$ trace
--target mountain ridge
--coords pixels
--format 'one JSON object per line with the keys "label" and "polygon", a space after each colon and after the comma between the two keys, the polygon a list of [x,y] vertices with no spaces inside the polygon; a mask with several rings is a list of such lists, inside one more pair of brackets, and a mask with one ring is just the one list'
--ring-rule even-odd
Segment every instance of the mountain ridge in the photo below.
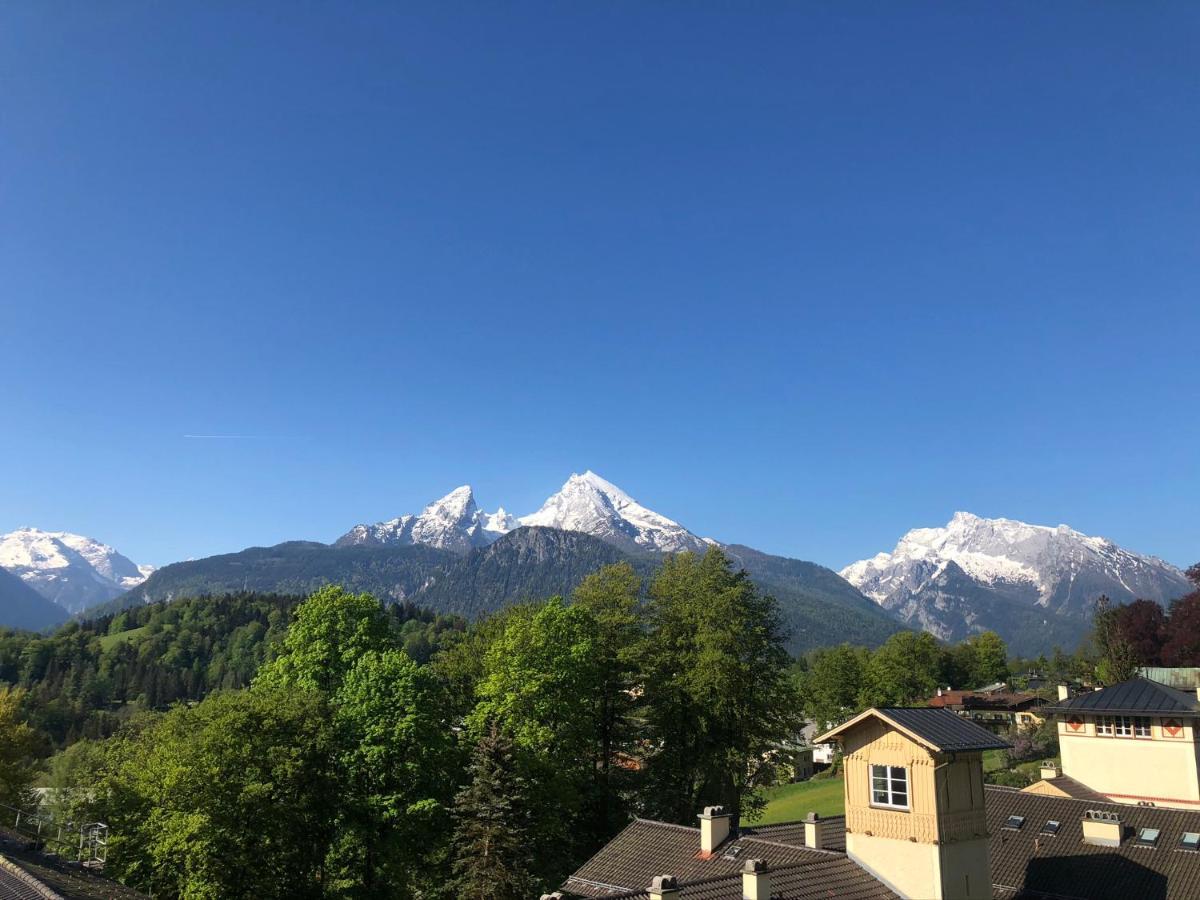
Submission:
{"label": "mountain ridge", "polygon": [[0,536],[0,567],[17,577],[44,598],[71,613],[78,613],[89,607],[117,597],[143,581],[154,567],[139,566],[107,544],[92,538],[70,532],[52,532],[26,526]]}
{"label": "mountain ridge", "polygon": [[1159,558],[1127,551],[1106,538],[1085,535],[1065,525],[1042,526],[1004,518],[987,519],[967,512],[956,512],[945,526],[911,529],[900,538],[894,550],[846,566],[839,574],[868,597],[910,624],[916,624],[944,639],[955,640],[984,629],[996,630],[1016,648],[1048,650],[1054,638],[1083,634],[1095,600],[1103,593],[1120,604],[1144,598],[1164,604],[1191,590],[1184,573]]}

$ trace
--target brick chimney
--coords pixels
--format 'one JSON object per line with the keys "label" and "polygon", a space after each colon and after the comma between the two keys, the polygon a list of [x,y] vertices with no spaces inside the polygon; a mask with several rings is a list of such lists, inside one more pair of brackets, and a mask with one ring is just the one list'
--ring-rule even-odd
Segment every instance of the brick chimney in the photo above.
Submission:
{"label": "brick chimney", "polygon": [[815,811],[810,811],[804,821],[804,840],[805,846],[814,849],[827,849],[825,845],[825,829],[826,825]]}
{"label": "brick chimney", "polygon": [[1099,810],[1086,810],[1082,822],[1083,841],[1093,845],[1109,847],[1119,847],[1121,843],[1123,834],[1123,827],[1118,813]]}
{"label": "brick chimney", "polygon": [[679,894],[678,880],[675,876],[667,875],[660,875],[653,878],[651,884],[647,890],[650,900],[678,900]]}
{"label": "brick chimney", "polygon": [[700,821],[701,849],[702,853],[711,853],[728,838],[731,828],[731,815],[725,812],[724,807],[718,806],[708,806],[698,817]]}
{"label": "brick chimney", "polygon": [[743,900],[771,900],[771,875],[766,861],[762,859],[748,859],[742,869],[742,894]]}

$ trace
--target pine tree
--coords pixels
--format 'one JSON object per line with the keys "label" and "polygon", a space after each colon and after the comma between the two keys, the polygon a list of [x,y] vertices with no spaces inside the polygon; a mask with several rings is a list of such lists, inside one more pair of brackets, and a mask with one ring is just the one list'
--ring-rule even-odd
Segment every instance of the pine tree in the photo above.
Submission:
{"label": "pine tree", "polygon": [[458,896],[466,900],[523,900],[534,894],[529,836],[530,807],[528,786],[520,771],[513,743],[494,723],[474,748],[469,768],[470,782],[456,797],[454,813],[456,825],[453,841],[453,870]]}

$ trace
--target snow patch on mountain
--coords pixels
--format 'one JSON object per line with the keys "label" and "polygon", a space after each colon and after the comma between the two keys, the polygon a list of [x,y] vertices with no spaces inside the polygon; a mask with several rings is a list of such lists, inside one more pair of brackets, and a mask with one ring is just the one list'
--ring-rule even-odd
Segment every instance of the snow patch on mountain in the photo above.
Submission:
{"label": "snow patch on mountain", "polygon": [[588,470],[583,474],[572,474],[560,491],[549,497],[537,512],[521,517],[514,516],[501,507],[492,514],[478,509],[470,486],[462,486],[426,507],[420,515],[404,515],[375,525],[359,524],[336,541],[337,546],[404,544],[420,543],[460,552],[487,545],[503,535],[521,526],[539,526],[586,533],[630,549],[664,552],[701,551],[716,542],[698,537],[678,523],[643,506],[619,488]]}
{"label": "snow patch on mountain", "polygon": [[34,528],[23,528],[0,536],[0,566],[16,575],[41,595],[71,612],[79,612],[93,605],[104,602],[143,582],[154,570],[154,566],[138,566],[110,546],[92,538],[68,532],[49,532]]}
{"label": "snow patch on mountain", "polygon": [[1101,592],[1122,603],[1139,597],[1165,602],[1188,591],[1188,582],[1180,571],[1159,558],[1132,553],[1104,538],[1085,535],[1065,525],[1041,526],[1003,518],[989,519],[958,511],[944,528],[915,528],[902,537],[894,550],[849,565],[839,573],[864,594],[889,609],[913,609],[913,602],[953,562],[976,586],[993,589],[1014,597],[1030,597],[1033,603],[1050,610],[1082,614]]}
{"label": "snow patch on mountain", "polygon": [[703,551],[709,544],[676,522],[643,506],[619,488],[589,470],[582,474],[572,474],[560,491],[548,498],[538,511],[520,518],[520,525],[550,527],[563,530],[583,532],[629,548],[662,552]]}
{"label": "snow patch on mountain", "polygon": [[337,546],[372,545],[406,545],[418,543],[462,553],[476,547],[486,546],[515,526],[513,517],[501,508],[494,513],[487,513],[478,508],[470,485],[463,485],[431,503],[418,515],[405,515],[373,525],[359,524],[336,541]]}

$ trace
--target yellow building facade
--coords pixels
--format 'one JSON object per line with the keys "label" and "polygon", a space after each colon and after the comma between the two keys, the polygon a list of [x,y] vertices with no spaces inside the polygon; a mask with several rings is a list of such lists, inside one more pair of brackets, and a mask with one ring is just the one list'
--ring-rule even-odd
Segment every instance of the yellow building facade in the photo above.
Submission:
{"label": "yellow building facade", "polygon": [[1063,774],[1115,802],[1200,810],[1200,743],[1196,740],[1200,706],[1196,695],[1139,678],[1102,690],[1061,699],[1053,709],[1056,717]]}
{"label": "yellow building facade", "polygon": [[992,897],[981,751],[1009,746],[986,730],[943,709],[871,709],[817,739],[840,741],[844,755],[846,830],[846,854],[901,896],[926,900],[983,900]]}

